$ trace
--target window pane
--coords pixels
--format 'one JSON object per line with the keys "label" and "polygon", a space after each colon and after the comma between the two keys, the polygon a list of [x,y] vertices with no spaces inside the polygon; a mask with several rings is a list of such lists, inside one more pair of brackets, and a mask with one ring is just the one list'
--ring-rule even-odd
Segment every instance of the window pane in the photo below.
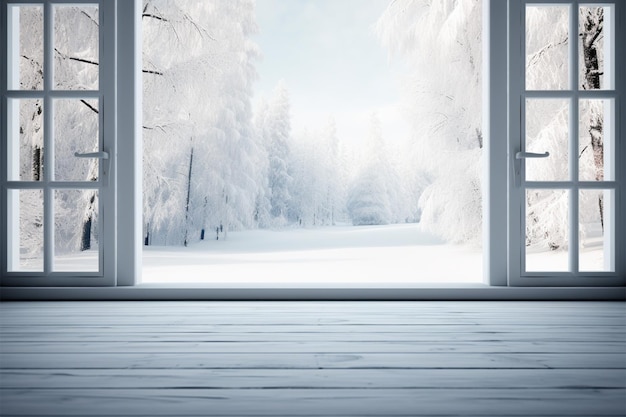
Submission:
{"label": "window pane", "polygon": [[584,271],[615,271],[615,247],[613,231],[615,227],[614,222],[615,213],[614,208],[614,190],[581,190],[579,202],[580,210],[580,239],[579,270]]}
{"label": "window pane", "polygon": [[43,271],[43,243],[44,239],[43,224],[43,190],[9,190],[7,203],[8,213],[7,245],[8,265],[8,272],[31,271]]}
{"label": "window pane", "polygon": [[580,100],[579,105],[579,177],[581,181],[610,181],[615,180],[615,137],[614,100]]}
{"label": "window pane", "polygon": [[9,156],[7,160],[7,167],[8,181],[43,181],[44,162],[43,121],[44,117],[43,100],[37,99],[8,99],[7,129],[8,141],[7,151]]}
{"label": "window pane", "polygon": [[54,238],[55,242],[54,271],[68,272],[73,271],[88,271],[97,272],[99,268],[98,190],[55,190],[54,195],[55,229]]}
{"label": "window pane", "polygon": [[98,90],[99,34],[98,6],[54,6],[54,58],[55,62],[54,71],[54,88],[61,90]]}
{"label": "window pane", "polygon": [[568,223],[569,211],[569,191],[563,190],[527,190],[526,195],[526,266],[525,270],[530,272],[547,271],[568,271],[569,267],[568,247],[569,243],[568,235],[569,231]]}
{"label": "window pane", "polygon": [[97,100],[75,99],[64,99],[62,100],[54,100],[54,107],[55,181],[96,181],[98,177],[99,160],[95,158],[76,158],[75,152],[83,153],[99,151],[99,113]]}
{"label": "window pane", "polygon": [[579,10],[579,78],[580,88],[584,90],[614,89],[613,45],[615,42],[613,28],[613,6],[581,6]]}
{"label": "window pane", "polygon": [[43,90],[43,7],[39,5],[9,5],[7,11],[8,20],[7,35],[8,43],[7,58],[8,90]]}
{"label": "window pane", "polygon": [[526,90],[563,90],[569,88],[568,68],[569,68],[568,36],[569,24],[569,6],[552,5],[546,6],[542,5],[526,6]]}
{"label": "window pane", "polygon": [[531,158],[525,159],[525,177],[527,181],[564,181],[569,179],[569,163],[568,159],[569,137],[569,101],[560,99],[526,99],[525,151],[536,153],[550,152],[548,158]]}

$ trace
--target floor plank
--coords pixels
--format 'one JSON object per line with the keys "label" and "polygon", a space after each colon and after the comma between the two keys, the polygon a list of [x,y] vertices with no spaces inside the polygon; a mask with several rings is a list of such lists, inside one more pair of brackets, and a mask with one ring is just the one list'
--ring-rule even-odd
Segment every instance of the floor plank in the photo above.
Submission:
{"label": "floor plank", "polygon": [[0,416],[240,416],[476,416],[626,416],[626,303],[617,302],[142,302],[0,302]]}
{"label": "floor plank", "polygon": [[125,368],[148,369],[292,369],[355,369],[374,368],[397,369],[434,369],[441,368],[464,369],[538,369],[545,368],[568,369],[626,369],[626,357],[623,353],[613,354],[552,354],[548,353],[532,354],[519,353],[509,354],[489,353],[430,353],[418,354],[410,353],[396,354],[380,353],[312,354],[290,353],[186,353],[111,353],[95,354],[87,352],[83,353],[0,354],[0,366],[4,369],[55,369],[60,368],[83,369],[121,369]]}
{"label": "floor plank", "polygon": [[1,372],[0,387],[18,389],[44,389],[52,387],[48,381],[53,380],[55,389],[142,388],[178,389],[191,387],[221,389],[227,388],[254,389],[276,389],[280,388],[317,389],[376,388],[383,389],[434,388],[459,389],[527,389],[564,388],[597,389],[623,388],[626,377],[626,369],[508,369],[504,371],[500,369],[352,369],[348,372],[344,369],[249,369],[244,372],[238,369],[63,369],[46,370],[8,369]]}
{"label": "floor plank", "polygon": [[591,354],[595,353],[622,354],[625,346],[620,342],[596,340],[597,341],[563,343],[551,341],[453,341],[414,342],[400,341],[370,341],[366,343],[359,341],[328,341],[321,337],[316,340],[312,340],[290,343],[275,341],[170,341],[135,340],[129,342],[122,337],[116,340],[102,338],[98,343],[88,342],[67,337],[63,340],[49,341],[23,341],[8,337],[3,340],[0,351],[4,354],[57,354],[61,353],[92,354],[148,353],[207,354],[234,353],[238,354],[265,353],[333,354],[350,353],[384,353],[395,354],[438,353],[506,353],[535,354],[547,353],[552,354]]}
{"label": "floor plank", "polygon": [[85,390],[51,389],[43,390],[5,390],[7,396],[3,407],[8,414],[25,415],[43,415],[84,416],[85,410],[98,410],[102,413],[112,414],[123,413],[130,414],[145,413],[146,403],[151,405],[152,415],[168,414],[189,415],[214,414],[227,415],[252,414],[262,416],[296,416],[301,414],[310,415],[313,411],[319,415],[341,415],[350,414],[363,416],[378,415],[392,416],[397,415],[470,415],[479,414],[496,416],[515,415],[521,411],[532,415],[538,413],[558,413],[571,416],[615,416],[623,407],[626,390],[622,389],[496,389],[396,389],[392,390],[364,389],[325,390],[297,389],[246,390],[238,389],[187,389],[170,390],[146,389],[124,390],[117,389]]}

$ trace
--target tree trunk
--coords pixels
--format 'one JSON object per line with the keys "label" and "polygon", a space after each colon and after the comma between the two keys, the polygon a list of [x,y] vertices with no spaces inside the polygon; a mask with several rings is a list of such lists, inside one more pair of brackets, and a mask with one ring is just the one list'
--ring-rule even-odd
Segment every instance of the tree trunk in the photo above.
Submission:
{"label": "tree trunk", "polygon": [[208,196],[205,196],[203,206],[203,225],[201,231],[200,240],[204,240],[205,236],[205,232],[208,226],[207,227],[208,213]]}
{"label": "tree trunk", "polygon": [[41,147],[37,145],[33,146],[32,163],[32,173],[33,181],[41,181],[42,177],[42,156]]}
{"label": "tree trunk", "polygon": [[189,168],[188,175],[188,179],[187,177],[188,183],[185,210],[185,225],[184,242],[184,246],[187,247],[188,245],[188,237],[189,229],[188,220],[189,214],[190,198],[191,182],[192,176],[193,154],[193,147],[191,147],[190,156]]}
{"label": "tree trunk", "polygon": [[229,196],[224,189],[224,209],[222,219],[224,220],[220,224],[219,229],[220,227],[220,233],[223,233],[223,240],[226,240],[228,237],[229,228],[231,219],[230,213],[229,200]]}
{"label": "tree trunk", "polygon": [[146,232],[144,240],[144,246],[149,246],[150,244],[150,223],[147,223],[146,228]]}
{"label": "tree trunk", "polygon": [[80,249],[82,251],[91,250],[91,232],[93,220],[93,215],[95,208],[96,197],[96,193],[97,192],[93,191],[90,196],[88,205],[83,218],[82,231]]}
{"label": "tree trunk", "polygon": [[92,217],[90,216],[83,224],[83,228],[81,242],[81,251],[85,251],[91,249],[91,233]]}
{"label": "tree trunk", "polygon": [[[32,177],[33,181],[39,181],[43,180],[43,158],[44,156],[42,151],[43,143],[32,143]],[[39,132],[43,123],[41,120],[43,111],[43,108],[41,103],[38,99],[37,103],[38,103],[35,111],[32,115],[33,123],[36,119],[40,120],[35,124],[35,132]],[[22,127],[20,129],[20,134],[24,134]]]}
{"label": "tree trunk", "polygon": [[[598,58],[597,42],[603,30],[603,7],[587,8],[581,19],[583,23],[583,30],[581,34],[584,62],[584,77],[583,88],[587,90],[597,90],[601,88],[601,75]],[[603,114],[597,114],[592,110],[590,121],[589,132],[594,164],[596,169],[595,181],[604,181],[604,159],[603,136]],[[601,225],[604,227],[603,196],[599,197],[598,205]]]}
{"label": "tree trunk", "polygon": [[[96,210],[96,190],[92,190],[90,194],[89,193],[88,203],[83,216],[82,232],[80,250],[83,251],[91,249],[91,231],[94,213]],[[97,181],[98,177],[98,169],[99,165],[96,159],[91,162],[88,178],[89,181]]]}

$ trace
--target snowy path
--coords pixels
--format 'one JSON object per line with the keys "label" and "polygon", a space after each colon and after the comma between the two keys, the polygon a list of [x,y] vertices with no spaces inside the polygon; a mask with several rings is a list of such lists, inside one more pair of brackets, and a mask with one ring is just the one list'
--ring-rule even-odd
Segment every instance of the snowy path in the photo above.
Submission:
{"label": "snowy path", "polygon": [[209,240],[195,244],[187,248],[177,247],[144,247],[143,283],[199,282],[220,285],[320,285],[399,285],[429,283],[449,283],[453,282],[478,283],[482,281],[482,256],[480,249],[463,246],[447,245],[430,235],[421,231],[416,224],[383,226],[345,226],[274,231],[268,230],[256,230],[230,233],[227,240]]}

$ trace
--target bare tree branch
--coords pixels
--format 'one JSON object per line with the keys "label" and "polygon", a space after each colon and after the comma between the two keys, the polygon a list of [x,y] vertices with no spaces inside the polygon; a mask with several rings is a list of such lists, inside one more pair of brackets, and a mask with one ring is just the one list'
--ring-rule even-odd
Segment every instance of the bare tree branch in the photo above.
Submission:
{"label": "bare tree branch", "polygon": [[167,22],[169,22],[169,20],[161,16],[158,16],[154,14],[148,13],[143,13],[141,18],[146,17],[151,18],[162,21]]}
{"label": "bare tree branch", "polygon": [[97,114],[99,113],[98,109],[97,109],[87,102],[86,100],[82,99],[79,101],[84,104],[86,106],[91,110]]}
{"label": "bare tree branch", "polygon": [[537,63],[541,57],[543,55],[549,51],[551,49],[556,47],[567,43],[568,41],[568,37],[566,36],[563,40],[555,44],[551,43],[545,46],[538,51],[534,54],[533,55],[528,62],[527,67],[528,68],[529,68]]}
{"label": "bare tree branch", "polygon": [[99,27],[99,22],[97,21],[90,15],[84,10],[83,9],[79,9],[82,14],[84,15],[90,20],[98,27]]}
{"label": "bare tree branch", "polygon": [[98,66],[99,64],[98,62],[85,59],[81,58],[73,57],[60,51],[56,48],[54,50],[61,56],[66,59],[72,60],[74,61],[86,63],[92,65]]}

